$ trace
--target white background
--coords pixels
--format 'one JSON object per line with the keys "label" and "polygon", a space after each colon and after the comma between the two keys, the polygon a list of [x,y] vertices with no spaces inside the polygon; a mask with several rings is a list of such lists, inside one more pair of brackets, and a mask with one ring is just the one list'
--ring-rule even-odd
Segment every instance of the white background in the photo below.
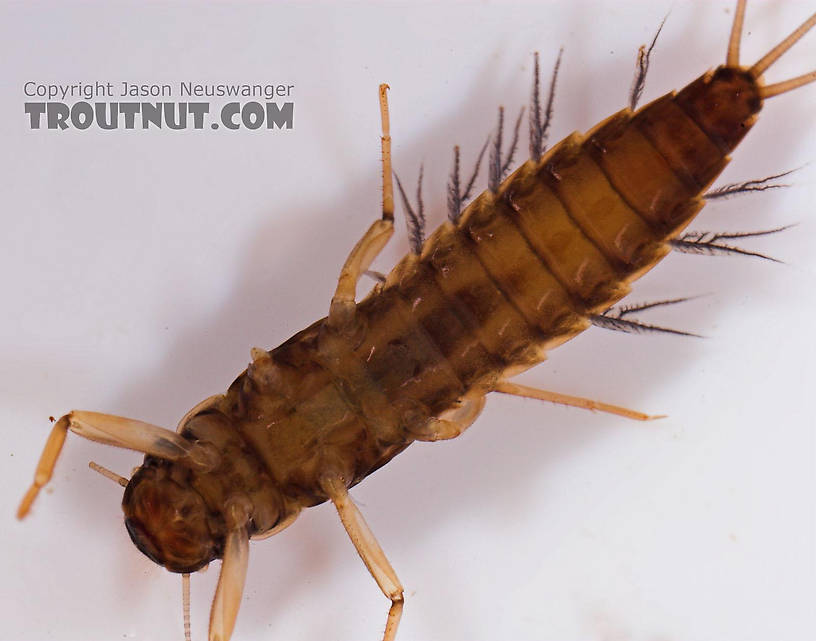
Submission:
{"label": "white background", "polygon": [[[455,142],[469,167],[503,103],[512,114],[529,100],[531,51],[540,50],[546,76],[560,45],[566,47],[555,107],[554,140],[588,127],[625,104],[638,45],[649,40],[666,11],[672,11],[657,47],[645,97],[652,99],[724,61],[732,3],[538,3],[328,4],[5,4],[0,22],[2,174],[2,392],[0,634],[3,639],[181,639],[180,580],[147,561],[131,544],[122,524],[119,487],[86,469],[91,458],[127,476],[141,457],[70,437],[52,483],[23,524],[11,516],[31,477],[49,428],[48,417],[77,408],[127,415],[172,428],[189,407],[226,387],[246,365],[251,345],[272,347],[326,312],[340,264],[380,208],[378,82],[389,81],[395,168],[410,185],[424,161],[429,218],[435,224],[444,218],[444,186]],[[722,179],[729,182],[802,166],[792,188],[711,205],[691,228],[736,231],[800,223],[789,232],[749,243],[787,262],[673,255],[639,283],[631,301],[708,294],[644,319],[706,335],[706,339],[625,335],[594,329],[553,352],[549,361],[523,377],[529,383],[670,416],[651,425],[510,398],[491,398],[480,422],[455,442],[414,446],[353,491],[406,588],[407,601],[399,639],[799,640],[816,637],[815,458],[813,406],[816,300],[816,128],[816,86],[771,100]],[[273,539],[252,545],[249,576],[234,639],[376,640],[383,626],[388,605],[356,556],[330,506],[320,506]],[[24,116],[22,86],[25,81],[276,82],[296,84],[293,131],[30,131]],[[813,11],[813,2],[753,2],[749,8],[742,60],[751,64]],[[776,81],[810,70],[816,57],[816,35],[812,34],[766,75]],[[203,639],[218,563],[193,583],[193,639]],[[403,226],[375,266],[386,271],[407,248]]]}

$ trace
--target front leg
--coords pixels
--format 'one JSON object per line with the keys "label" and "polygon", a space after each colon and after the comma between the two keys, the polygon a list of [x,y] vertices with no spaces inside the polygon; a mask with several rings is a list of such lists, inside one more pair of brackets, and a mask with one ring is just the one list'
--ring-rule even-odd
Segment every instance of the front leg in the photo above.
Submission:
{"label": "front leg", "polygon": [[357,282],[386,244],[393,234],[394,228],[394,210],[391,159],[391,144],[386,84],[381,84],[379,90],[382,125],[381,145],[382,149],[383,193],[382,218],[373,223],[351,251],[342,268],[335,293],[332,299],[327,324],[336,329],[346,328],[352,323],[356,307],[355,298]]}
{"label": "front leg", "polygon": [[41,488],[49,482],[66,437],[69,430],[87,439],[152,455],[169,460],[182,460],[199,469],[210,469],[217,464],[218,453],[211,449],[195,443],[167,429],[132,419],[100,413],[75,410],[62,417],[55,423],[37,466],[34,480],[18,508],[17,518],[22,519],[27,515]]}

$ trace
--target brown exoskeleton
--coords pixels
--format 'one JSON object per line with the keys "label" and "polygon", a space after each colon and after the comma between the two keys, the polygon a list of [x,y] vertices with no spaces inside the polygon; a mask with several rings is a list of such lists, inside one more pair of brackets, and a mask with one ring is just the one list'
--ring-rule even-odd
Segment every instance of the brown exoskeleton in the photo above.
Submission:
{"label": "brown exoskeleton", "polygon": [[415,441],[456,438],[476,419],[490,391],[608,410],[634,418],[649,418],[632,411],[518,385],[507,379],[543,360],[545,352],[594,324],[623,330],[646,327],[606,311],[629,292],[629,284],[671,251],[733,251],[732,247],[680,235],[702,206],[705,190],[726,164],[727,156],[754,122],[763,100],[816,79],[814,72],[788,82],[764,86],[758,77],[816,21],[813,17],[779,48],[748,69],[738,66],[739,38],[745,2],[740,2],[725,66],[635,112],[633,107],[614,115],[583,136],[572,135],[543,154],[540,109],[534,109],[532,158],[505,180],[500,140],[491,167],[491,187],[461,212],[462,195],[456,175],[451,220],[414,248],[367,299],[355,302],[357,280],[393,234],[389,133],[384,91],[382,87],[384,194],[383,217],[372,225],[345,262],[328,315],[271,352],[254,349],[252,363],[225,393],[196,406],[181,422],[178,433],[129,419],[87,412],[74,411],[57,420],[31,488],[19,510],[20,518],[49,479],[68,429],[90,439],[147,453],[145,463],[129,482],[123,502],[127,528],[135,544],[151,559],[175,573],[189,574],[216,558],[224,560],[211,616],[211,639],[229,639],[237,613],[247,565],[249,537],[271,534],[290,524],[301,509],[331,499],[368,569],[391,602],[384,639],[395,637],[404,599],[400,582],[346,491]]}

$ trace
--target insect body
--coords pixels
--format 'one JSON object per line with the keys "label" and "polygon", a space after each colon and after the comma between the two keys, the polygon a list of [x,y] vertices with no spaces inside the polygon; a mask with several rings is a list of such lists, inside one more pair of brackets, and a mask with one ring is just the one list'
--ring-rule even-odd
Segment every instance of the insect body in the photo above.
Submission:
{"label": "insect body", "polygon": [[211,638],[229,638],[235,620],[246,568],[248,536],[264,536],[290,524],[301,509],[331,499],[370,571],[391,601],[385,639],[394,638],[402,607],[402,587],[346,491],[415,441],[455,438],[476,419],[490,390],[531,397],[538,393],[506,379],[542,360],[546,351],[594,324],[636,326],[602,314],[628,292],[628,285],[668,253],[679,233],[703,205],[699,196],[724,167],[727,156],[751,126],[764,98],[795,88],[797,82],[763,86],[756,79],[774,58],[747,69],[737,69],[739,19],[726,66],[702,77],[682,91],[655,101],[634,115],[625,109],[583,136],[574,135],[524,165],[437,230],[415,254],[408,255],[369,297],[355,304],[356,281],[391,234],[393,217],[387,187],[382,219],[372,226],[346,262],[328,316],[270,352],[254,350],[252,363],[224,394],[204,402],[182,420],[177,435],[145,423],[87,412],[72,412],[58,420],[38,470],[36,481],[21,507],[21,517],[50,475],[67,430],[101,441],[149,453],[145,463],[129,482],[124,499],[127,528],[134,542],[147,556],[174,572],[189,573],[217,558],[225,559],[211,618]]}

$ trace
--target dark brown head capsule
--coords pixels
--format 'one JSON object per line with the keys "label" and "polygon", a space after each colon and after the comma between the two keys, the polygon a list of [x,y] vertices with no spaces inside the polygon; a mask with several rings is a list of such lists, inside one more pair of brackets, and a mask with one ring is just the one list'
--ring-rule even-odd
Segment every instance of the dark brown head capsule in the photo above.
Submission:
{"label": "dark brown head capsule", "polygon": [[173,477],[186,476],[189,471],[149,458],[130,480],[124,493],[122,506],[125,514],[125,525],[133,542],[148,558],[172,572],[183,573],[194,572],[222,555],[224,534],[223,519],[210,513],[203,497],[183,479]]}

